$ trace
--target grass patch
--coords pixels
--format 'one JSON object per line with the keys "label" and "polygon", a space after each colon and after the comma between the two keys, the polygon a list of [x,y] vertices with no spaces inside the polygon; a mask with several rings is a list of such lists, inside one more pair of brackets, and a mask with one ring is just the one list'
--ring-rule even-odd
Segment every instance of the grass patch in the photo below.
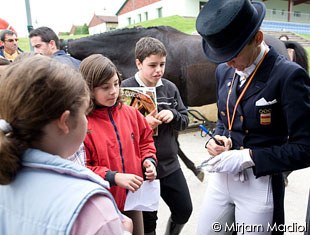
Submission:
{"label": "grass patch", "polygon": [[[19,48],[21,48],[23,51],[28,52],[30,51],[30,43],[29,38],[19,38],[18,44]],[[90,36],[88,35],[64,35],[66,36],[61,36],[58,38],[63,39],[75,39],[87,36]]]}
{"label": "grass patch", "polygon": [[310,40],[310,34],[297,34],[300,36],[308,40]]}
{"label": "grass patch", "polygon": [[28,38],[19,38],[18,44],[19,48],[21,48],[23,51],[28,52],[30,51],[30,42]]}
{"label": "grass patch", "polygon": [[307,52],[308,62],[309,67],[308,72],[310,75],[310,47],[306,47],[308,48],[305,48]]}
{"label": "grass patch", "polygon": [[191,17],[172,16],[168,17],[165,17],[157,19],[147,21],[132,25],[128,26],[131,27],[135,27],[139,26],[144,27],[158,26],[163,25],[172,27],[179,30],[180,31],[186,33],[191,34],[196,31],[195,26],[196,18],[192,17]]}

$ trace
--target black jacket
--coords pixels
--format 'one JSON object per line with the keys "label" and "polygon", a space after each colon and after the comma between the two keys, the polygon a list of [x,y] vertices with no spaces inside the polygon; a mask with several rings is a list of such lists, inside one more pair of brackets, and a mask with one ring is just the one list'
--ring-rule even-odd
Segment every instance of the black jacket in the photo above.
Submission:
{"label": "black jacket", "polygon": [[[310,78],[306,71],[296,64],[279,55],[271,48],[261,65],[244,95],[237,109],[232,129],[231,136],[233,143],[233,149],[251,148],[253,153],[252,157],[255,164],[253,168],[254,175],[258,177],[266,175],[272,175],[272,183],[274,202],[274,223],[283,224],[284,216],[284,186],[281,172],[294,170],[309,167],[310,165]],[[234,75],[234,69],[228,67],[225,63],[218,66],[216,72],[218,100],[218,120],[215,134],[224,135],[228,136],[227,108],[226,107],[227,96],[232,79]],[[230,117],[232,117],[232,111],[236,103],[238,91],[238,86],[234,82],[229,102]],[[257,102],[263,98],[267,102]]]}
{"label": "black jacket", "polygon": [[[177,155],[178,151],[177,137],[176,135],[177,131],[184,130],[188,125],[189,121],[186,108],[184,105],[178,90],[175,84],[166,79],[162,79],[163,86],[156,87],[156,94],[157,100],[158,112],[165,109],[171,110],[174,116],[173,121],[167,124],[164,123],[158,126],[158,136],[154,136],[154,139],[157,152],[158,165],[157,168],[158,178],[162,178],[172,173],[180,168],[180,166]],[[136,77],[132,77],[122,81],[121,86],[124,87],[139,87],[139,85],[135,78]]]}

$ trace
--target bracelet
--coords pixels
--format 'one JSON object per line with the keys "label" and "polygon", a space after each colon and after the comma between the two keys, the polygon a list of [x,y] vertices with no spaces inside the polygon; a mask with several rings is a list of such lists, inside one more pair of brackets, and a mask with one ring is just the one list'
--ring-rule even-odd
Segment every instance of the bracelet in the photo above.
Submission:
{"label": "bracelet", "polygon": [[212,138],[209,138],[205,145],[205,147],[206,149],[208,144]]}

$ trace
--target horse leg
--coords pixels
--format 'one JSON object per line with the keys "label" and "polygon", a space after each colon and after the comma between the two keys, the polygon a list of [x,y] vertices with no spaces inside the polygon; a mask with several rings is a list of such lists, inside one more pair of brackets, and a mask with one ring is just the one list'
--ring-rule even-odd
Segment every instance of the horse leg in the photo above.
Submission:
{"label": "horse leg", "polygon": [[178,155],[184,163],[188,169],[190,169],[201,182],[203,181],[204,177],[204,172],[201,167],[196,167],[194,163],[188,158],[187,157],[183,151],[181,150],[179,141],[178,140],[179,132],[176,131],[175,134],[176,140],[178,147]]}
{"label": "horse leg", "polygon": [[178,146],[178,155],[184,163],[188,169],[190,169],[201,182],[203,181],[204,177],[204,173],[202,169],[201,168],[197,168],[193,162],[188,158],[187,157],[181,149],[179,145]]}
{"label": "horse leg", "polygon": [[288,184],[288,177],[291,172],[292,174],[292,171],[285,171],[287,172],[283,172],[284,182],[285,180],[285,186],[289,185]]}

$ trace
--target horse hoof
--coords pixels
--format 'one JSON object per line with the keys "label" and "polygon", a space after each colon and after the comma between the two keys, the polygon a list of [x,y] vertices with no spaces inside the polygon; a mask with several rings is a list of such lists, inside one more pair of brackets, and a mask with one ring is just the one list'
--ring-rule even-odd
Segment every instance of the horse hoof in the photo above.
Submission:
{"label": "horse hoof", "polygon": [[204,171],[202,169],[198,169],[197,167],[197,170],[198,174],[197,172],[196,176],[201,182],[203,182],[204,178]]}
{"label": "horse hoof", "polygon": [[286,188],[288,185],[288,180],[286,176],[284,180],[285,186]]}

